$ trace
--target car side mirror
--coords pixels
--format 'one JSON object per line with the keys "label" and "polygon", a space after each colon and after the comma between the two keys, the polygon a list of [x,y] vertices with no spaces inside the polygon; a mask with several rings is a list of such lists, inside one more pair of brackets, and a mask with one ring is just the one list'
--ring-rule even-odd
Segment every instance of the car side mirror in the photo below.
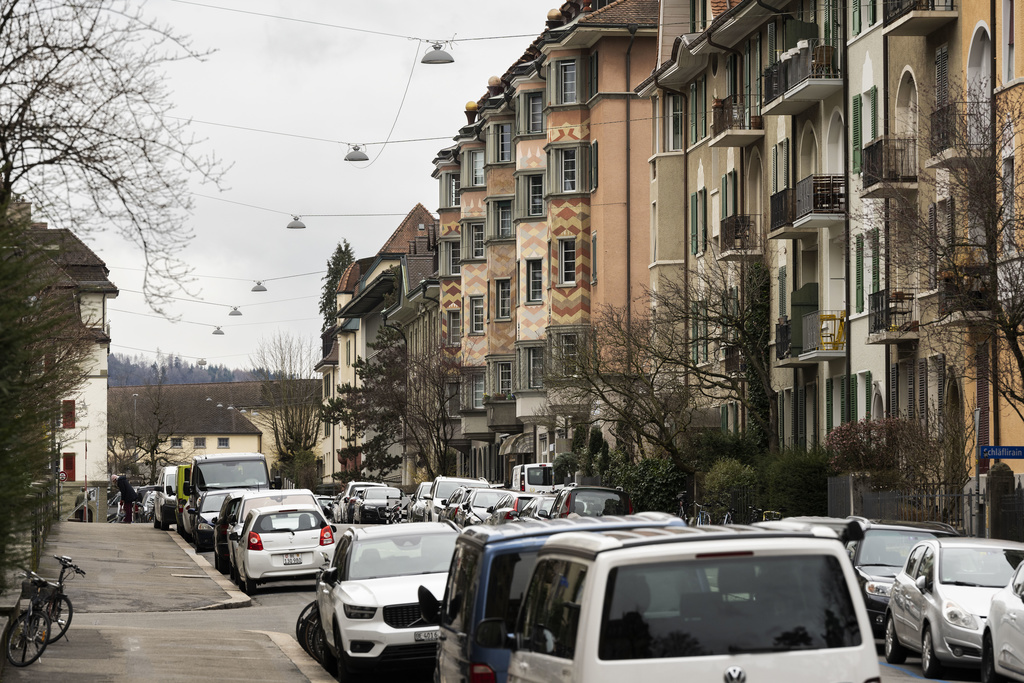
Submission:
{"label": "car side mirror", "polygon": [[165,486],[165,494],[168,495],[174,495],[174,491],[172,486]]}
{"label": "car side mirror", "polygon": [[550,516],[547,510],[538,510],[537,512],[537,516],[543,518],[549,518]]}
{"label": "car side mirror", "polygon": [[930,585],[927,576],[920,576],[914,581],[917,588],[923,592],[928,592]]}
{"label": "car side mirror", "polygon": [[420,585],[417,591],[418,600],[421,616],[426,623],[433,625],[439,624],[440,620],[440,603],[426,586]]}
{"label": "car side mirror", "polygon": [[487,513],[493,513],[494,509],[494,506],[489,506],[486,510]]}
{"label": "car side mirror", "polygon": [[442,499],[441,502],[441,506],[447,506],[448,504],[448,499]]}
{"label": "car side mirror", "polygon": [[228,538],[232,541],[238,541],[240,537],[240,534],[236,532],[230,532]]}
{"label": "car side mirror", "polygon": [[321,580],[326,584],[333,586],[337,583],[337,575],[338,571],[337,567],[331,567],[323,572],[321,576]]}
{"label": "car side mirror", "polygon": [[499,617],[485,619],[478,623],[476,628],[475,643],[481,647],[513,650],[514,639],[508,632],[503,619]]}

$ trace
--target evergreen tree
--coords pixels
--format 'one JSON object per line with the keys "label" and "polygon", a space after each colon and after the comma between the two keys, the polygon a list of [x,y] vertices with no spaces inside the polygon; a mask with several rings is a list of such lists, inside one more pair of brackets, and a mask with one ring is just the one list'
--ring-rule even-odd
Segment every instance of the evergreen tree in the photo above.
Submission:
{"label": "evergreen tree", "polygon": [[335,317],[337,310],[336,294],[341,277],[346,269],[355,259],[352,248],[347,239],[339,243],[327,264],[328,270],[324,278],[324,282],[319,309],[323,319],[322,332],[330,329],[335,323]]}

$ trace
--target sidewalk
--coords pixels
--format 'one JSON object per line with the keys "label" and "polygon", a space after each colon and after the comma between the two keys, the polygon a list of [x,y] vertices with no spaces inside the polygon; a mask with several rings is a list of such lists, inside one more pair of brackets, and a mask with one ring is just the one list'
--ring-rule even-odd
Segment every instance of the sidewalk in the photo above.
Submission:
{"label": "sidewalk", "polygon": [[[132,681],[153,678],[165,683],[205,679],[259,681],[312,681],[316,683],[333,680],[295,641],[291,635],[266,631],[204,627],[202,615],[209,610],[251,606],[251,598],[242,593],[173,532],[160,532],[147,525],[61,523],[54,526],[39,573],[54,578],[60,570],[52,555],[69,555],[88,574],[68,582],[65,587],[74,607],[74,618],[66,638],[51,644],[37,663],[21,669],[6,664],[2,676],[4,683],[27,681]],[[116,626],[95,625],[89,614],[123,614],[123,624]],[[145,621],[146,614],[159,620],[161,628],[143,628],[132,623]]]}

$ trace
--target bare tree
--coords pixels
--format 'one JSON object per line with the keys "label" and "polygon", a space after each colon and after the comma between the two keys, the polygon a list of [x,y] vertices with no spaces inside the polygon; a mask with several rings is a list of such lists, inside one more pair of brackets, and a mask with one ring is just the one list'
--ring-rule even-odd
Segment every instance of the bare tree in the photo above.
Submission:
{"label": "bare tree", "polygon": [[[158,472],[162,466],[185,463],[192,453],[181,436],[184,430],[184,413],[180,401],[165,382],[165,374],[161,373],[157,384],[108,389],[107,413],[108,421],[108,466],[112,473],[137,472],[148,482],[156,482]],[[172,440],[181,437],[180,447]]]}
{"label": "bare tree", "polygon": [[197,141],[189,132],[188,123],[171,115],[172,105],[162,69],[171,62],[205,57],[170,27],[147,18],[140,7],[128,0],[0,0],[0,215],[5,214],[16,195],[25,196],[52,225],[74,228],[80,235],[91,230],[113,230],[142,251],[147,275],[143,286],[151,304],[156,306],[188,270],[175,256],[192,238],[183,221],[192,204],[188,176],[217,183],[223,171],[216,161],[196,153]]}
{"label": "bare tree", "polygon": [[451,445],[461,421],[458,411],[458,390],[463,371],[461,359],[456,349],[440,345],[432,345],[418,351],[409,353],[407,357],[409,397],[405,420],[406,427],[405,440],[407,447],[417,454],[419,463],[426,471],[429,478],[454,474],[458,455]]}

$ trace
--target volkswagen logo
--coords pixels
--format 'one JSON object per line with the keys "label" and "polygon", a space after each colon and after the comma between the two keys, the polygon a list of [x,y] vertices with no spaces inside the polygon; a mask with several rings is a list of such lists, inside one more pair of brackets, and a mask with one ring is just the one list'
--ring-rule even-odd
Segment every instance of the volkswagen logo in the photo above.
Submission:
{"label": "volkswagen logo", "polygon": [[746,679],[746,675],[743,669],[738,666],[732,666],[725,671],[724,678],[725,683],[745,683]]}

